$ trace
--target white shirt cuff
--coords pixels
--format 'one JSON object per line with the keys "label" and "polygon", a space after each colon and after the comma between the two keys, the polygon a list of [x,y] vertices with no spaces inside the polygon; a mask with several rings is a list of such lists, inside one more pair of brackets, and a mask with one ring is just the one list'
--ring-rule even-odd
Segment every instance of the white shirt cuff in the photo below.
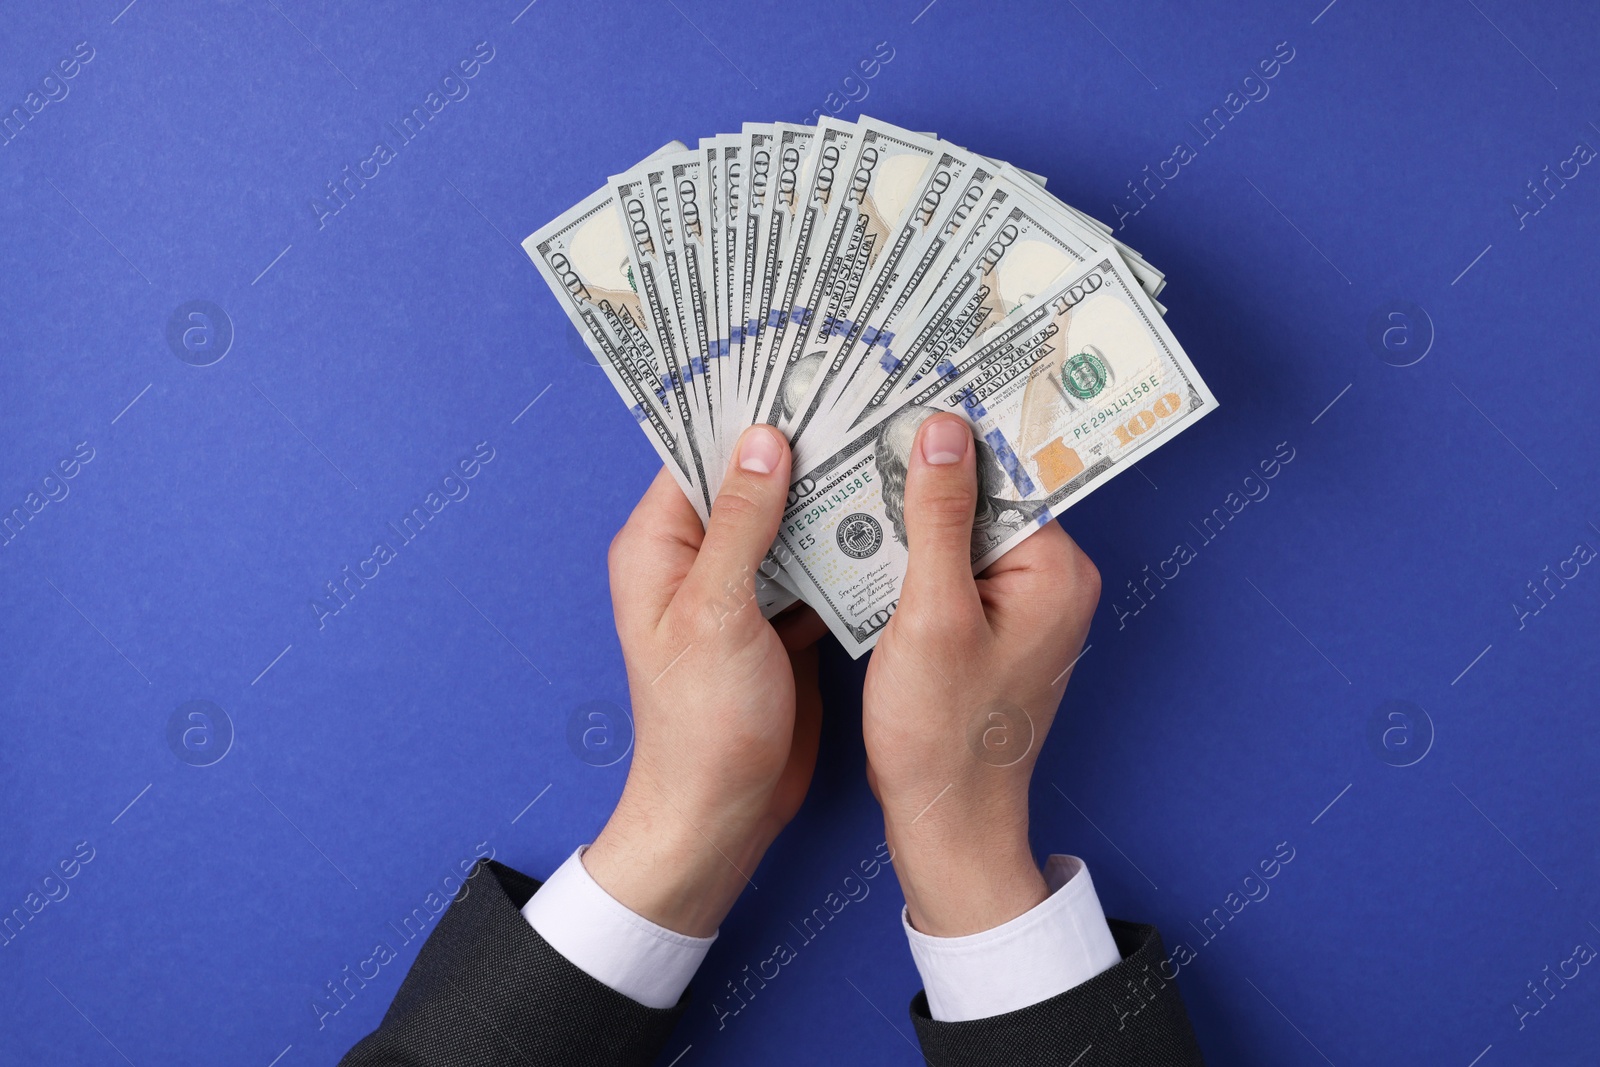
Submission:
{"label": "white shirt cuff", "polygon": [[575,966],[610,988],[652,1009],[675,1007],[717,935],[700,938],[674,932],[645,919],[613,898],[593,879],[581,861],[586,845],[574,852],[543,884],[520,910],[538,934]]}
{"label": "white shirt cuff", "polygon": [[1043,871],[1052,895],[1029,911],[991,930],[958,937],[933,937],[913,929],[903,908],[902,920],[917,969],[921,975],[932,1019],[947,1022],[969,1021],[1008,1013],[1057,996],[1117,964],[1121,959],[1085,864],[1075,856],[1051,855]]}

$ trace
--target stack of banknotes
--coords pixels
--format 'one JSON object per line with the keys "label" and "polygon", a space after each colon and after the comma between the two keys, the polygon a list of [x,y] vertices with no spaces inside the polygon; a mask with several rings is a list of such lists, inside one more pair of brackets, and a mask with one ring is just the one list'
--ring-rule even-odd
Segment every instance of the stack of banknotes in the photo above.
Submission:
{"label": "stack of banknotes", "polygon": [[1043,178],[928,135],[862,116],[858,122],[746,124],[742,132],[703,139],[694,150],[672,142],[522,242],[599,364],[703,520],[707,516],[741,430],[759,421],[781,428],[793,446],[792,487],[778,537],[750,587],[768,616],[803,598],[853,656],[870,649],[895,611],[908,556],[903,504],[908,455],[918,424],[934,411],[955,412],[974,429],[980,485],[971,560],[979,571],[1071,505],[1215,408],[1216,401],[1163,321],[1163,275],[1097,221],[1047,194]]}

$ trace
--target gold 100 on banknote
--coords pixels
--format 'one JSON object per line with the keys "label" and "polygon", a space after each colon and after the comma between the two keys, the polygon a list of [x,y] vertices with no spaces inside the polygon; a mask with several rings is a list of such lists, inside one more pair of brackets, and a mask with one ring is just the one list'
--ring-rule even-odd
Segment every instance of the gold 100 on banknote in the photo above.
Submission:
{"label": "gold 100 on banknote", "polygon": [[1164,275],[1096,220],[1046,193],[1044,178],[936,137],[865,117],[852,123],[823,116],[815,126],[758,123],[687,146],[673,141],[527,238],[522,245],[665,465],[704,520],[741,431],[759,421],[787,434],[795,456],[788,508],[756,591],[768,616],[803,598],[854,656],[869,650],[895,611],[907,560],[903,500],[910,448],[920,422],[936,411],[955,412],[973,427],[980,482],[971,558],[980,570],[1081,498],[1216,407],[1215,399],[1162,319]]}

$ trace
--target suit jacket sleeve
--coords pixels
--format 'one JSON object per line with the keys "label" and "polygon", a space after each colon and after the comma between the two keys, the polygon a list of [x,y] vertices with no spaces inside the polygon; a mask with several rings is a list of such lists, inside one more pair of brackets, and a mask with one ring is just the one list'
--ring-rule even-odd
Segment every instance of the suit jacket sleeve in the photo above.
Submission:
{"label": "suit jacket sleeve", "polygon": [[[378,1028],[346,1053],[340,1067],[567,1067],[646,1067],[659,1054],[687,1003],[688,991],[673,1009],[649,1009],[589,976],[544,941],[519,911],[542,883],[494,861],[480,861],[423,947]],[[912,1017],[927,1059],[935,1067],[1017,1065],[1204,1067],[1187,1019],[1155,928],[1110,920],[1122,961],[1107,971],[1049,1000],[1000,1016],[958,1023],[933,1021],[922,992],[912,1002]]]}
{"label": "suit jacket sleeve", "polygon": [[652,1063],[688,1002],[688,991],[673,1009],[650,1009],[596,980],[563,957],[532,929],[519,910],[542,883],[495,861],[480,861],[422,948],[378,1028],[346,1053],[340,1067],[566,1067],[630,1067]]}
{"label": "suit jacket sleeve", "polygon": [[992,1067],[1016,1064],[1031,1067],[1108,1067],[1124,1065],[1143,1067],[1202,1067],[1204,1065],[1156,927],[1109,920],[1122,962],[1054,998],[999,1016],[955,1023],[932,1020],[924,992],[911,1001],[911,1014],[927,1061],[935,1067]]}

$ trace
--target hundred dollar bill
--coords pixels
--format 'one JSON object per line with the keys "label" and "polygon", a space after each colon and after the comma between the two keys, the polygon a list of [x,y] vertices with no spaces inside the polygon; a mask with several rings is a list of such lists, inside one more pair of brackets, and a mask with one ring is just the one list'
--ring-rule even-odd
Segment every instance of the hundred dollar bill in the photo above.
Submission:
{"label": "hundred dollar bill", "polygon": [[817,132],[815,128],[777,122],[773,147],[773,185],[764,209],[761,261],[755,266],[760,285],[754,313],[755,350],[745,356],[752,361],[755,421],[767,421],[778,328],[784,324],[786,312],[784,288],[789,276],[789,262],[795,246],[794,235],[805,208],[804,198],[815,162],[810,149]]}
{"label": "hundred dollar bill", "polygon": [[[962,185],[951,186],[932,218],[933,229],[928,237],[921,261],[881,315],[888,323],[898,323],[903,316],[915,311],[925,304],[979,219],[978,210],[1002,175],[998,169],[984,165],[975,165],[969,169]],[[919,203],[919,210],[924,202],[932,209],[932,196],[937,190],[929,190],[929,196]]]}
{"label": "hundred dollar bill", "polygon": [[[733,376],[727,360],[728,349],[718,289],[721,278],[722,244],[723,230],[720,218],[725,198],[723,175],[723,152],[721,144],[714,138],[701,140],[697,150],[704,176],[698,210],[702,218],[705,254],[702,298],[705,308],[708,363],[711,369],[714,408],[725,422],[727,379]],[[680,202],[679,213],[683,215],[684,209]]]}
{"label": "hundred dollar bill", "polygon": [[1160,291],[1165,285],[1165,276],[1140,254],[1115,236],[1111,227],[1102,221],[1068,204],[1046,191],[1047,180],[1045,176],[987,157],[980,157],[1011,174],[1025,177],[1052,201],[1091,229],[1098,231],[1113,244],[1139,277],[1142,285],[1153,299],[1158,296]]}
{"label": "hundred dollar bill", "polygon": [[886,407],[897,407],[904,399],[903,390],[914,386],[940,362],[956,358],[973,338],[981,335],[1028,302],[1064,272],[1078,268],[1104,245],[1086,241],[1061,213],[1017,192],[1013,183],[1004,182],[989,195],[987,220],[961,262],[955,265],[936,294],[901,334],[903,341],[898,352],[883,352],[875,359],[861,361],[856,395],[851,398],[851,425],[870,422]]}
{"label": "hundred dollar bill", "polygon": [[[679,358],[687,365],[692,382],[699,386],[697,393],[701,414],[702,446],[707,452],[707,470],[714,484],[721,474],[713,469],[711,457],[717,453],[718,414],[703,302],[698,297],[698,281],[707,273],[704,218],[697,205],[703,190],[702,161],[697,153],[689,151],[676,156],[662,157],[644,167],[645,180],[653,205],[662,242],[661,251],[668,268],[666,276],[679,322],[679,338],[684,348]],[[679,210],[686,200],[694,216],[693,234],[687,228]]]}
{"label": "hundred dollar bill", "polygon": [[1114,246],[1140,285],[1154,301],[1165,284],[1164,275],[1153,267],[1136,251],[1115,237],[1110,228],[1099,220],[1068,204],[1031,182],[1021,180],[1016,168],[1006,165],[1004,169],[1009,180],[1009,186],[1016,195],[1030,199],[1036,204],[1059,213],[1065,226],[1069,227],[1083,240],[1092,244],[1110,243]]}
{"label": "hundred dollar bill", "polygon": [[[609,187],[619,211],[633,280],[639,291],[642,317],[651,324],[660,350],[673,353],[673,378],[680,388],[685,434],[693,440],[705,520],[723,474],[699,328],[704,322],[688,292],[688,280],[696,265],[692,253],[685,253],[682,224],[674,214],[675,197],[671,173],[673,166],[697,162],[680,154],[655,157],[626,174],[613,178]],[[756,575],[757,603],[769,614],[793,602],[793,594],[782,587],[783,577],[772,578],[766,572]]]}
{"label": "hundred dollar bill", "polygon": [[[950,281],[952,273],[967,262],[974,249],[988,240],[995,220],[1009,201],[1014,198],[1010,176],[1006,173],[1004,165],[1000,163],[1001,173],[1000,179],[990,185],[982,202],[964,229],[964,237],[947,251],[938,279],[931,290],[923,295],[922,303],[924,307],[937,301]],[[914,307],[907,310],[914,316],[921,312],[922,307]]]}
{"label": "hundred dollar bill", "polygon": [[[1065,271],[1072,270],[1094,254],[1108,239],[1054,198],[1046,196],[1017,169],[1004,164],[1002,176],[992,188],[969,235],[919,312],[893,325],[901,340],[901,351],[877,351],[858,361],[856,392],[836,402],[841,421],[833,432],[868,421],[886,406],[893,407],[938,362],[1002,320]],[[1133,263],[1127,266],[1151,297],[1160,281]],[[1159,314],[1166,309],[1151,299]]]}
{"label": "hundred dollar bill", "polygon": [[773,124],[747,124],[740,136],[743,171],[740,181],[743,219],[738,237],[736,277],[730,300],[730,320],[734,325],[730,332],[731,359],[740,367],[741,385],[737,420],[743,426],[751,423],[755,392],[755,355],[762,274],[761,269],[765,262],[766,216],[772,200],[773,184],[773,144],[776,136]]}
{"label": "hundred dollar bill", "polygon": [[738,231],[742,215],[742,201],[738,186],[742,171],[740,137],[723,135],[701,143],[708,150],[708,164],[714,168],[710,186],[711,208],[713,279],[711,294],[716,320],[715,344],[719,370],[719,410],[726,413],[729,426],[736,425],[741,386],[738,362],[733,358],[731,300],[738,248]]}
{"label": "hundred dollar bill", "polygon": [[847,428],[850,420],[835,424],[841,410],[853,417],[855,410],[849,398],[861,390],[860,379],[871,379],[873,366],[895,362],[901,324],[909,311],[923,306],[954,254],[970,220],[999,176],[997,170],[966,152],[946,151],[931,165],[910,211],[901,219],[897,235],[870,280],[860,301],[849,311],[850,320],[841,340],[822,349],[828,359],[803,406],[805,412],[792,427],[797,439],[808,427],[814,436],[830,439]]}
{"label": "hundred dollar bill", "polygon": [[797,440],[826,433],[827,416],[834,397],[848,389],[848,383],[872,344],[889,344],[893,336],[885,327],[920,284],[937,251],[929,248],[939,238],[942,221],[950,204],[949,192],[977,165],[976,157],[940,141],[924,142],[932,150],[925,167],[910,188],[904,207],[871,263],[842,264],[838,273],[838,306],[828,309],[803,357],[817,365],[796,413],[785,426]]}
{"label": "hundred dollar bill", "polygon": [[661,162],[662,156],[611,180],[610,189],[621,218],[632,282],[640,295],[643,320],[648,324],[658,349],[672,366],[675,379],[683,385],[685,400],[681,410],[686,432],[695,437],[697,450],[709,463],[714,443],[703,376],[703,361],[692,351],[687,337],[686,304],[680,299],[683,282],[678,236],[670,216],[671,203]]}
{"label": "hundred dollar bill", "polygon": [[[1048,180],[1046,176],[1017,167],[1013,168],[1020,174],[1026,177],[1037,185],[1041,189],[1046,188]],[[990,159],[990,163],[998,166],[1000,162]]]}
{"label": "hundred dollar bill", "polygon": [[667,207],[662,227],[670,256],[675,243],[679,270],[669,277],[683,330],[690,365],[701,383],[711,443],[706,463],[713,498],[720,484],[729,435],[719,432],[722,419],[720,373],[724,362],[719,358],[712,287],[715,281],[708,173],[705,152],[697,150],[663,160],[665,167],[659,179],[652,170],[646,172],[654,197],[667,197]]}
{"label": "hundred dollar bill", "polygon": [[[1141,285],[1155,302],[1166,283],[1164,273],[1152,265],[1139,253],[1117,237],[1109,225],[1045,191],[1041,183],[1037,195],[1048,200],[1070,214],[1085,227],[1097,231],[1113,244],[1138,278]],[[1156,306],[1166,313],[1158,301]]]}
{"label": "hundred dollar bill", "polygon": [[601,189],[523,241],[523,248],[560,301],[562,308],[702,519],[710,512],[698,442],[686,430],[682,416],[687,399],[680,377],[655,346],[629,275],[627,241],[608,189]]}
{"label": "hundred dollar bill", "polygon": [[[627,239],[609,187],[600,190],[524,240],[522,245],[605,372],[703,522],[707,519],[712,498],[694,436],[686,432],[679,414],[688,399],[682,377],[658,352],[643,317],[641,300],[633,285]],[[771,617],[795,602],[795,595],[769,576],[771,567],[756,574],[754,599],[766,617]]]}
{"label": "hundred dollar bill", "polygon": [[789,333],[790,349],[772,352],[768,372],[771,383],[757,418],[782,426],[795,438],[799,438],[805,412],[800,404],[822,384],[816,379],[838,365],[837,352],[860,315],[860,308],[871,288],[870,282],[888,261],[898,265],[916,240],[916,227],[900,224],[909,215],[931,164],[940,157],[938,142],[869,118],[862,118],[854,152],[836,184],[843,184],[831,235],[834,245],[818,258],[816,277],[827,274],[826,312],[813,307],[795,309],[801,327]]}
{"label": "hundred dollar bill", "polygon": [[[727,421],[736,409],[728,394],[728,380],[735,376],[726,357],[729,348],[719,326],[718,300],[719,248],[723,241],[718,216],[721,150],[718,140],[700,146],[693,159],[668,160],[672,197],[671,221],[680,236],[683,288],[690,344],[703,344],[703,378],[712,415],[713,453],[705,462],[710,495],[714,501],[733,446],[744,425]],[[757,578],[758,594],[766,585],[788,585],[781,568],[771,565]],[[784,592],[788,603],[796,599],[791,591]]]}
{"label": "hundred dollar bill", "polygon": [[786,254],[788,277],[778,286],[773,308],[778,320],[771,343],[765,349],[768,361],[762,372],[772,375],[756,414],[756,419],[782,426],[789,416],[791,394],[785,390],[797,348],[814,327],[821,312],[821,298],[835,272],[837,261],[850,232],[850,209],[841,203],[847,187],[861,171],[857,149],[864,131],[856,125],[825,116],[818,121],[812,149],[814,157],[801,201],[803,206],[792,234],[793,248]]}
{"label": "hundred dollar bill", "polygon": [[[675,198],[674,218],[683,236],[683,251],[691,301],[703,309],[707,390],[718,427],[716,457],[706,465],[714,499],[737,437],[746,424],[736,421],[739,409],[737,372],[730,356],[728,297],[732,289],[741,193],[736,188],[730,195],[729,182],[737,179],[737,167],[731,177],[724,170],[740,157],[741,136],[724,136],[700,143],[700,168],[680,164],[672,169]],[[758,599],[769,616],[797,599],[780,567],[771,561],[756,577]]]}
{"label": "hundred dollar bill", "polygon": [[978,455],[979,499],[971,549],[972,567],[978,572],[1064,510],[1215,408],[1217,403],[1119,255],[1107,244],[1098,257],[1053,283],[980,342],[958,372],[931,377],[906,405],[882,415],[793,482],[774,554],[853,657],[870,649],[896,611],[908,556],[903,503],[906,469],[916,429],[929,414],[954,411],[972,425]]}

